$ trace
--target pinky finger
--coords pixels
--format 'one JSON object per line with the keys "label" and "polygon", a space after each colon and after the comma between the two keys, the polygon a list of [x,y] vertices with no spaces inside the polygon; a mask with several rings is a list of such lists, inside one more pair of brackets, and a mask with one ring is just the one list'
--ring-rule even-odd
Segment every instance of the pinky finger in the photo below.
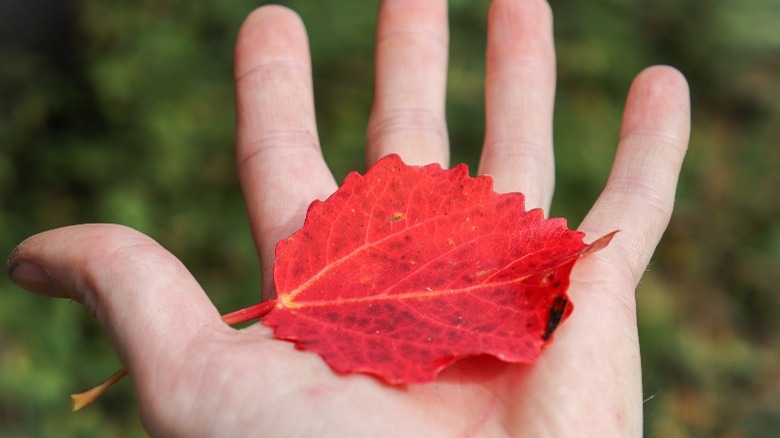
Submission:
{"label": "pinky finger", "polygon": [[648,263],[653,252],[668,224],[673,208],[677,183],[683,159],[687,149],[690,130],[690,106],[688,85],[681,73],[671,67],[657,66],[646,69],[635,80],[631,87],[626,104],[617,154],[606,187],[580,227],[591,239],[614,230],[621,230],[611,245],[615,265],[624,267],[627,281],[637,284]]}

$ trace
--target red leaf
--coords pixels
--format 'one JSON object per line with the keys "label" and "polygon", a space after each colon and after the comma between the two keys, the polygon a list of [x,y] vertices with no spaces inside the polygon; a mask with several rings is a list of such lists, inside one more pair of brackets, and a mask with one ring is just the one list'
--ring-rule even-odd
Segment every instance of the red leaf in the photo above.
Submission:
{"label": "red leaf", "polygon": [[496,194],[492,189],[492,180],[489,176],[469,177],[465,164],[446,171],[437,165],[407,166],[395,154],[378,161],[364,176],[352,172],[339,190],[324,202],[316,201],[309,207],[304,227],[277,245],[274,274],[278,297],[276,305],[263,322],[275,329],[276,338],[294,341],[299,348],[319,353],[335,371],[372,373],[393,384],[432,381],[440,370],[464,357],[487,354],[512,363],[535,361],[557,327],[573,310],[566,294],[571,269],[580,255],[607,245],[611,234],[588,246],[583,243],[583,233],[567,229],[565,219],[545,219],[540,208],[526,212],[522,193]]}

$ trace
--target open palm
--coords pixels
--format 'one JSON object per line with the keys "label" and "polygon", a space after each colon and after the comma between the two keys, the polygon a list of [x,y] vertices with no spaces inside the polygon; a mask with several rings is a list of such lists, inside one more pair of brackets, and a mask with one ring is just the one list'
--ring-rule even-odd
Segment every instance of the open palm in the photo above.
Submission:
{"label": "open palm", "polygon": [[[577,308],[535,365],[510,365],[485,357],[464,360],[444,371],[433,384],[390,387],[367,375],[335,375],[317,355],[296,350],[291,343],[274,340],[269,330],[260,323],[239,331],[226,326],[198,283],[176,258],[146,236],[118,225],[83,225],[44,232],[22,242],[9,259],[12,278],[26,288],[47,295],[74,298],[89,307],[107,331],[134,383],[144,424],[151,434],[165,436],[560,436],[624,436],[641,433],[642,411],[641,378],[634,295],[635,287],[670,217],[679,170],[687,145],[689,130],[688,87],[679,72],[667,67],[653,67],[639,74],[629,93],[616,158],[607,186],[580,228],[590,240],[616,229],[622,230],[607,249],[580,262],[573,270],[569,294]],[[308,48],[304,27],[294,12],[270,5],[251,14],[239,33],[235,63],[238,123],[238,169],[264,273],[272,272],[274,244],[300,227],[311,200],[327,198],[337,187],[322,157],[316,129]],[[552,133],[555,67],[550,8],[544,0],[495,0],[489,13],[486,91],[487,129],[479,172],[493,175],[497,191],[522,191],[529,207],[549,208],[554,184]],[[446,0],[383,0],[376,42],[376,88],[366,147],[368,165],[394,151],[411,164],[448,163],[448,141],[444,113],[448,41]],[[263,287],[265,297],[273,295],[272,279],[266,274]]]}

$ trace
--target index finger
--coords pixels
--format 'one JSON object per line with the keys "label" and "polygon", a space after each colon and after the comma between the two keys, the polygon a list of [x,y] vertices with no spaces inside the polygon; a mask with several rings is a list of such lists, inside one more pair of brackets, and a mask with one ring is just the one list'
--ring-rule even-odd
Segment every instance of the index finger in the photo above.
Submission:
{"label": "index finger", "polygon": [[[315,199],[323,199],[335,191],[337,186],[323,159],[318,138],[314,112],[311,70],[308,42],[303,24],[296,14],[289,10],[278,6],[266,6],[258,9],[247,18],[240,31],[236,45],[235,56],[236,103],[237,113],[237,165],[252,230],[264,273],[272,273],[273,253],[276,242],[301,227],[308,205]],[[264,291],[270,290],[271,280],[270,275],[264,275]]]}

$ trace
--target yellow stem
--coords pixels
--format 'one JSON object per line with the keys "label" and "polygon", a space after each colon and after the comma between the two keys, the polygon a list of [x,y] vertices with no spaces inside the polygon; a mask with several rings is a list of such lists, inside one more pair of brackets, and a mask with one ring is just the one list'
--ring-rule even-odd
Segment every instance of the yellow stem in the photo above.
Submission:
{"label": "yellow stem", "polygon": [[121,369],[106,380],[98,385],[84,392],[77,394],[71,394],[72,406],[73,413],[74,412],[78,411],[90,404],[98,398],[117,382],[127,375],[127,372],[123,369]]}

